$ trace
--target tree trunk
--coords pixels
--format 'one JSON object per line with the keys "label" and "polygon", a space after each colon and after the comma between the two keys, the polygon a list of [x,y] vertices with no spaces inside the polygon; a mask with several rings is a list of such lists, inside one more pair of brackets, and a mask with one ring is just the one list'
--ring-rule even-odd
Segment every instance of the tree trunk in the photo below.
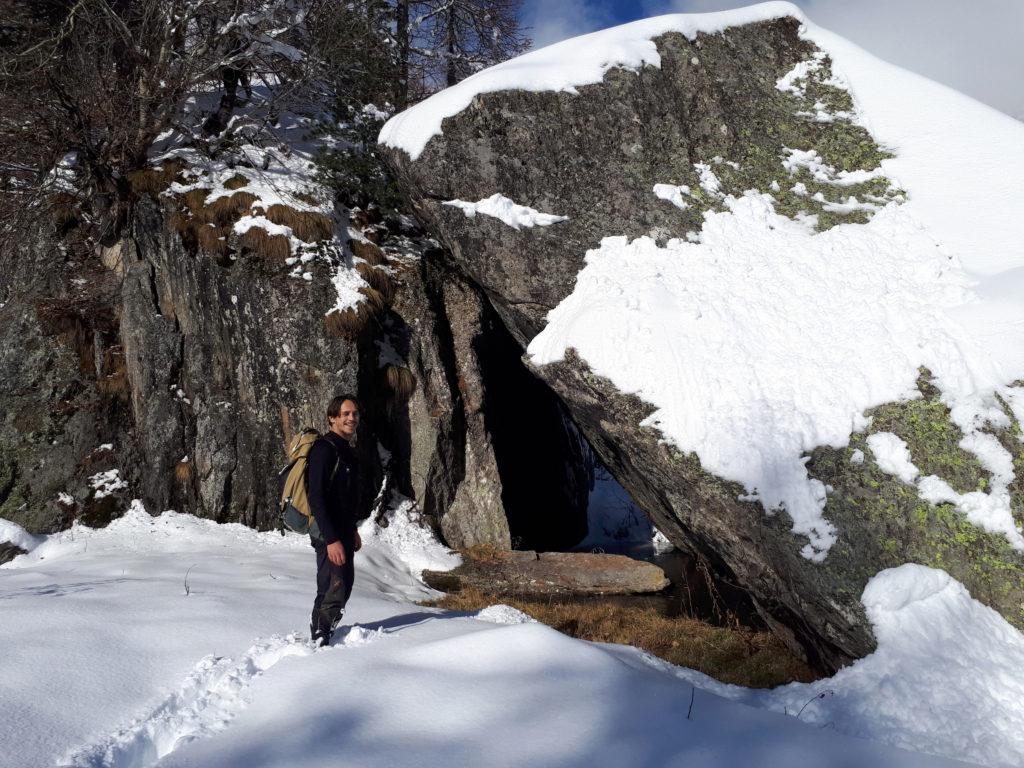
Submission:
{"label": "tree trunk", "polygon": [[458,82],[458,77],[455,57],[457,50],[456,12],[453,5],[446,11],[446,50],[447,54],[446,65],[446,86],[450,87],[454,85]]}
{"label": "tree trunk", "polygon": [[399,63],[395,94],[395,100],[396,110],[400,111],[405,109],[408,103],[409,55],[409,0],[396,0],[396,33]]}

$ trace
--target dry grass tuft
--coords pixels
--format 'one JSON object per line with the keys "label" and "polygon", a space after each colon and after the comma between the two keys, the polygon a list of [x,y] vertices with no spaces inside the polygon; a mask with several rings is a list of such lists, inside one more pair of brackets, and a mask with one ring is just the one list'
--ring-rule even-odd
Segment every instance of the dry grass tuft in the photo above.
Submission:
{"label": "dry grass tuft", "polygon": [[55,226],[58,231],[65,233],[74,227],[78,222],[79,213],[78,202],[74,195],[63,192],[59,192],[51,196],[49,203],[50,212]]}
{"label": "dry grass tuft", "polygon": [[417,380],[414,374],[406,367],[391,365],[385,367],[385,380],[388,388],[395,398],[404,401],[409,399],[415,391]]}
{"label": "dry grass tuft", "polygon": [[268,208],[265,215],[271,222],[291,228],[294,236],[305,242],[311,243],[330,238],[334,235],[334,222],[330,217],[324,214],[310,211],[299,211],[291,207],[276,203]]}
{"label": "dry grass tuft", "polygon": [[189,191],[179,196],[179,197],[185,208],[193,216],[201,216],[205,204],[206,198],[210,195],[210,190],[205,188],[197,188]]}
{"label": "dry grass tuft", "polygon": [[226,256],[230,250],[228,240],[231,230],[227,227],[218,227],[211,225],[199,225],[194,231],[198,248],[203,251],[216,256]]}
{"label": "dry grass tuft", "polygon": [[104,350],[102,360],[102,370],[97,372],[97,388],[100,393],[105,396],[127,402],[130,394],[130,389],[123,349],[120,345],[114,345]]}
{"label": "dry grass tuft", "polygon": [[218,198],[210,204],[205,206],[197,216],[203,219],[204,223],[212,223],[218,226],[231,226],[244,215],[248,214],[253,204],[259,198],[248,192],[237,192],[231,195]]}
{"label": "dry grass tuft", "polygon": [[611,601],[591,600],[567,601],[528,599],[482,593],[474,589],[468,588],[423,604],[458,611],[476,610],[498,603],[511,605],[547,625],[572,637],[594,641],[633,645],[677,665],[695,669],[724,682],[757,688],[767,688],[794,681],[810,682],[818,678],[806,664],[794,656],[774,634],[742,628],[718,627],[687,617],[666,617],[655,608],[617,605]]}
{"label": "dry grass tuft", "polygon": [[373,311],[374,316],[378,316],[386,310],[387,304],[384,300],[383,296],[377,290],[372,287],[364,287],[357,290],[365,297],[364,303],[370,304]]}
{"label": "dry grass tuft", "polygon": [[289,239],[283,235],[272,235],[260,227],[252,227],[240,236],[239,240],[244,252],[248,251],[270,262],[284,265],[286,260],[291,256],[291,245]]}
{"label": "dry grass tuft", "polygon": [[325,315],[325,328],[330,335],[353,341],[361,334],[368,325],[380,315],[383,310],[383,306],[369,300],[370,292],[377,293],[370,289],[360,289],[368,298],[368,300],[360,302],[356,307],[340,311],[334,310]]}
{"label": "dry grass tuft", "polygon": [[381,270],[375,268],[363,263],[356,263],[355,268],[372,289],[379,293],[385,305],[390,305],[394,299],[395,293],[395,286],[389,274]]}
{"label": "dry grass tuft", "polygon": [[387,263],[387,260],[382,250],[376,245],[367,241],[357,240],[349,240],[348,245],[351,251],[354,256],[363,260],[371,266],[379,266]]}
{"label": "dry grass tuft", "polygon": [[177,159],[166,160],[160,167],[145,168],[128,174],[128,181],[133,193],[137,195],[149,195],[155,197],[168,188],[185,168],[184,162]]}
{"label": "dry grass tuft", "polygon": [[249,179],[245,176],[241,174],[235,174],[224,182],[224,187],[229,190],[236,190],[246,186],[249,184]]}
{"label": "dry grass tuft", "polygon": [[174,472],[175,480],[180,484],[186,486],[190,484],[193,476],[193,463],[190,461],[180,461],[175,465]]}

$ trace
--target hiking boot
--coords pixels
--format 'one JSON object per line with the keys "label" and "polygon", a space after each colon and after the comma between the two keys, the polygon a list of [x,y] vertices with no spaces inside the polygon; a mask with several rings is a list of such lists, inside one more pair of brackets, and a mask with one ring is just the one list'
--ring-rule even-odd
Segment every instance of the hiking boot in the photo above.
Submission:
{"label": "hiking boot", "polygon": [[310,634],[311,642],[317,647],[324,647],[329,645],[332,633],[330,630],[324,631],[311,626]]}

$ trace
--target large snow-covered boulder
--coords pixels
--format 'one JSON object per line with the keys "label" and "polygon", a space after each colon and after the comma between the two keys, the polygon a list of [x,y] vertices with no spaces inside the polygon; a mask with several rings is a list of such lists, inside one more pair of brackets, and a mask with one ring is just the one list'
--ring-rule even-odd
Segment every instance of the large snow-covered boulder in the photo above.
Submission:
{"label": "large snow-covered boulder", "polygon": [[769,3],[726,13],[663,16],[565,41],[484,71],[391,119],[379,137],[419,215],[489,298],[537,374],[560,395],[600,457],[666,534],[748,589],[768,622],[822,666],[837,667],[875,647],[859,596],[873,573],[910,561],[943,568],[1019,627],[1024,621],[1024,442],[1024,197],[1024,125],[935,83],[886,64],[809,22],[789,3]]}

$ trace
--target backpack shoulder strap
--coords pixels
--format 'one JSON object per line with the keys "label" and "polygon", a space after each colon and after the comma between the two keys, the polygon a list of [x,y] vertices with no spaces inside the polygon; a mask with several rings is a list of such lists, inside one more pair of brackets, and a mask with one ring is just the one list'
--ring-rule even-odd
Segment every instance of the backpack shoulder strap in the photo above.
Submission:
{"label": "backpack shoulder strap", "polygon": [[336,461],[329,478],[328,485],[332,484],[335,477],[340,466],[341,460],[340,452],[330,439],[329,439],[324,435],[317,437],[317,441],[322,441],[328,444],[334,452],[336,457]]}

